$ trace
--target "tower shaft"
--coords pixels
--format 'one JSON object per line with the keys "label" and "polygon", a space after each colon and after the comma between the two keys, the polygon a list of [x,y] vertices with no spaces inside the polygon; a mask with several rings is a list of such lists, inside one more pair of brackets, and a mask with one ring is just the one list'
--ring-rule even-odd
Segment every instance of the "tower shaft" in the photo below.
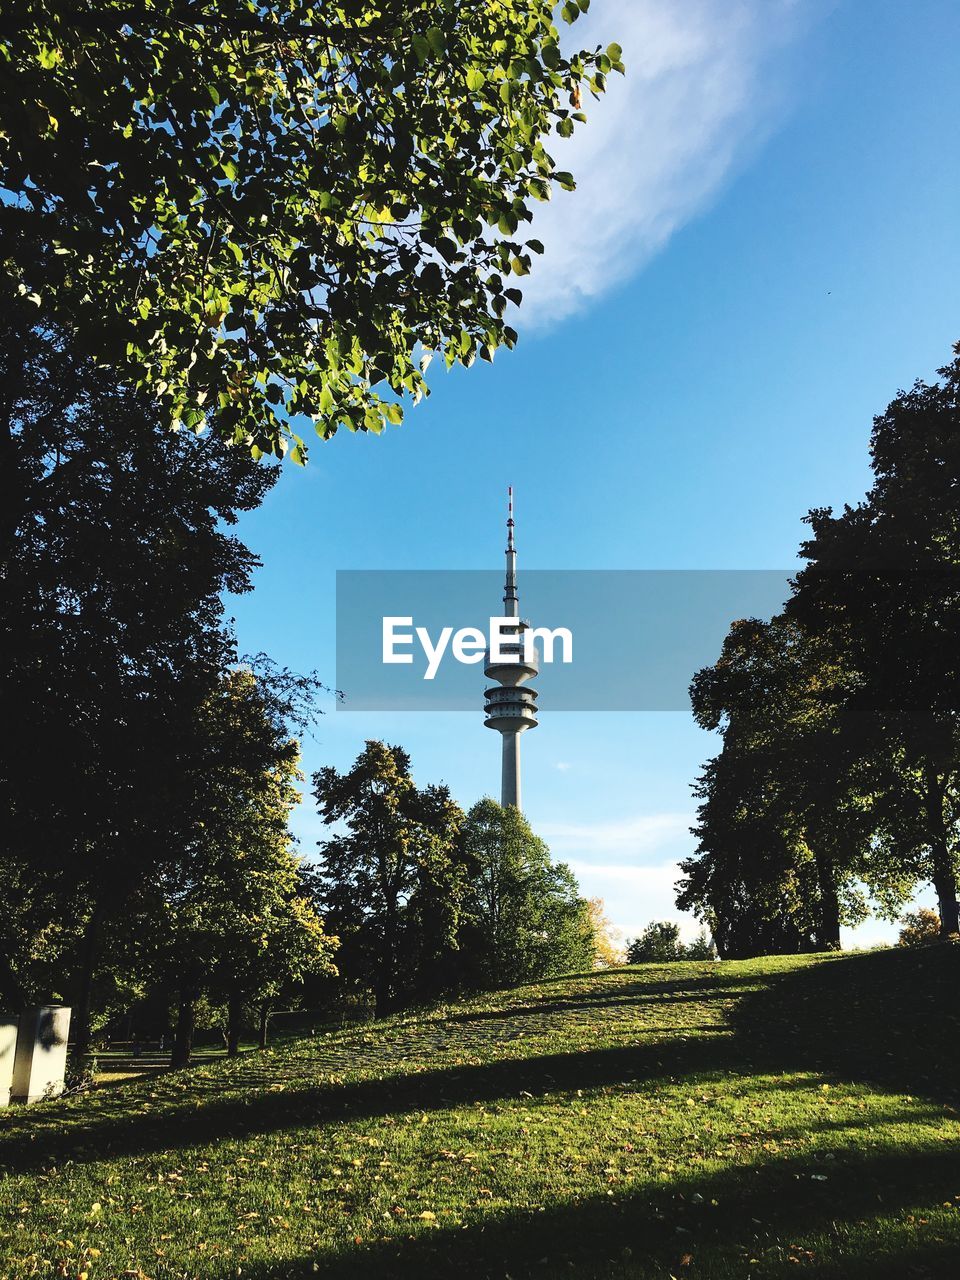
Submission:
{"label": "tower shaft", "polygon": [[520,730],[502,734],[501,806],[505,808],[511,805],[521,810],[521,802]]}

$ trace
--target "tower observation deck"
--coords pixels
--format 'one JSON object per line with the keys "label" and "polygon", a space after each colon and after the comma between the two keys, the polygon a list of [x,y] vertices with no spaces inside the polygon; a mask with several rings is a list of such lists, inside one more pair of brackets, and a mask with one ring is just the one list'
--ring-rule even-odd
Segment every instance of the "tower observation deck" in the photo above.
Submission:
{"label": "tower observation deck", "polygon": [[514,509],[512,487],[508,491],[508,505],[505,590],[503,600],[505,618],[515,619],[515,626],[504,626],[504,639],[500,646],[499,660],[494,661],[490,650],[486,650],[484,671],[486,678],[494,683],[485,690],[485,725],[501,734],[502,746],[501,805],[521,808],[520,735],[528,729],[537,727],[537,692],[525,685],[537,676],[539,668],[539,654],[534,646],[525,654],[524,633],[531,625],[520,617],[517,589]]}

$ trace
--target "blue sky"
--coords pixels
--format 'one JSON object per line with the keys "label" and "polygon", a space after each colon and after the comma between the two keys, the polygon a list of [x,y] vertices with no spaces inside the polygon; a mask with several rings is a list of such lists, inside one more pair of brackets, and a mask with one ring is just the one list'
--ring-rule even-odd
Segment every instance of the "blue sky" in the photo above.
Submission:
{"label": "blue sky", "polygon": [[[261,510],[244,519],[240,533],[264,561],[253,594],[231,602],[242,648],[334,680],[334,576],[337,569],[495,568],[502,565],[504,489],[516,487],[521,604],[524,569],[790,568],[809,507],[856,501],[869,484],[867,445],[871,419],[899,388],[945,364],[960,333],[960,185],[957,180],[960,10],[952,0],[743,1],[595,0],[581,37],[622,43],[627,70],[578,136],[553,148],[556,159],[581,179],[577,193],[557,196],[536,226],[548,249],[517,318],[520,346],[468,371],[431,368],[433,395],[382,438],[342,435],[313,447],[306,471],[289,467]],[[671,893],[676,861],[692,848],[690,783],[717,744],[684,713],[550,713],[548,681],[541,678],[541,727],[524,736],[524,807],[534,825],[629,934],[652,918],[677,917]],[[475,713],[326,714],[305,749],[305,767],[348,766],[369,736],[401,743],[411,752],[418,781],[446,781],[462,805],[499,790],[499,739],[482,725],[482,675]],[[295,821],[307,854],[322,832],[306,804]],[[869,924],[853,940],[863,944],[893,935],[890,926]]]}

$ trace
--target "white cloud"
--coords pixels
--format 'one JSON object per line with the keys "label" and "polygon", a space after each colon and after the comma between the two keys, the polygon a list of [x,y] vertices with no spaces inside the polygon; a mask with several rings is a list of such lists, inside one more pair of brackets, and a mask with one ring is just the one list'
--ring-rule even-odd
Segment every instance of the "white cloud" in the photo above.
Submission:
{"label": "white cloud", "polygon": [[[538,206],[532,233],[544,242],[547,253],[525,284],[520,319],[524,327],[542,327],[576,311],[638,270],[687,222],[706,206],[729,176],[770,133],[777,119],[782,88],[771,64],[773,52],[795,38],[799,28],[797,0],[629,0],[594,0],[588,16],[569,28],[565,43],[587,48],[617,40],[623,47],[627,74],[608,77],[608,92],[598,103],[588,93],[584,106],[590,119],[566,142],[556,138],[551,151],[560,167],[574,172],[579,188],[572,194],[557,192],[550,204]],[[821,7],[825,0],[809,0],[802,8]]]}
{"label": "white cloud", "polygon": [[690,842],[689,829],[694,819],[689,813],[661,813],[631,817],[614,821],[585,824],[539,822],[535,824],[536,831],[548,843],[555,854],[562,857],[567,852],[580,855],[604,855],[614,858],[618,856],[648,854],[666,848],[676,850],[677,841]]}
{"label": "white cloud", "polygon": [[682,936],[689,940],[697,935],[700,926],[693,918],[678,911],[674,901],[674,885],[681,875],[677,861],[672,860],[653,865],[637,866],[617,864],[601,864],[573,859],[569,864],[577,877],[582,892],[586,897],[603,897],[609,918],[628,937],[636,937],[650,920],[673,920],[680,924]]}
{"label": "white cloud", "polygon": [[569,762],[563,761],[557,761],[554,766],[558,771],[565,772],[570,770],[572,766]]}
{"label": "white cloud", "polygon": [[674,885],[680,874],[677,860],[691,850],[694,842],[689,830],[694,816],[687,812],[660,812],[592,823],[563,823],[534,820],[534,829],[547,843],[555,860],[568,863],[576,876],[585,897],[603,897],[610,920],[628,936],[636,936],[651,919],[674,919],[681,923],[684,936],[695,937],[698,927],[691,917],[680,915],[674,903]]}

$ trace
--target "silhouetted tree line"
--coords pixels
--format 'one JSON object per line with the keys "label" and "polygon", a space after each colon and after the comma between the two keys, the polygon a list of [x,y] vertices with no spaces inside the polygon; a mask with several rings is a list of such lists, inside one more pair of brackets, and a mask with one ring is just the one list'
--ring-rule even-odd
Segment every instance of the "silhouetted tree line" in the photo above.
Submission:
{"label": "silhouetted tree line", "polygon": [[197,1023],[220,1028],[233,1054],[245,1029],[265,1041],[270,1009],[305,998],[327,1001],[371,991],[380,1013],[453,990],[530,978],[593,963],[590,915],[567,868],[555,867],[520,815],[485,802],[466,818],[443,787],[415,788],[404,751],[372,742],[349,774],[322,769],[313,780],[322,817],[344,828],[324,845],[317,868],[298,857],[288,818],[299,797],[299,736],[313,712],[319,681],[277,669],[266,657],[240,663],[223,595],[248,591],[257,559],[232,532],[240,515],[259,506],[277,471],[222,440],[163,428],[146,398],[71,349],[64,336],[12,311],[0,323],[0,1005],[12,1009],[57,999],[71,1005],[78,1061],[102,1033],[165,1041],[176,1065],[189,1061]]}
{"label": "silhouetted tree line", "polygon": [[800,546],[806,565],[793,581],[784,612],[770,621],[744,620],[733,623],[717,663],[697,673],[690,688],[694,714],[700,726],[722,733],[722,751],[707,763],[698,782],[697,852],[683,862],[677,903],[707,923],[722,957],[840,948],[840,926],[859,923],[871,909],[893,920],[923,882],[932,885],[938,900],[941,937],[958,934],[957,882],[960,844],[960,357],[932,385],[919,381],[874,420],[871,442],[872,487],[862,502],[835,515],[829,507],[808,512],[812,536]]}

